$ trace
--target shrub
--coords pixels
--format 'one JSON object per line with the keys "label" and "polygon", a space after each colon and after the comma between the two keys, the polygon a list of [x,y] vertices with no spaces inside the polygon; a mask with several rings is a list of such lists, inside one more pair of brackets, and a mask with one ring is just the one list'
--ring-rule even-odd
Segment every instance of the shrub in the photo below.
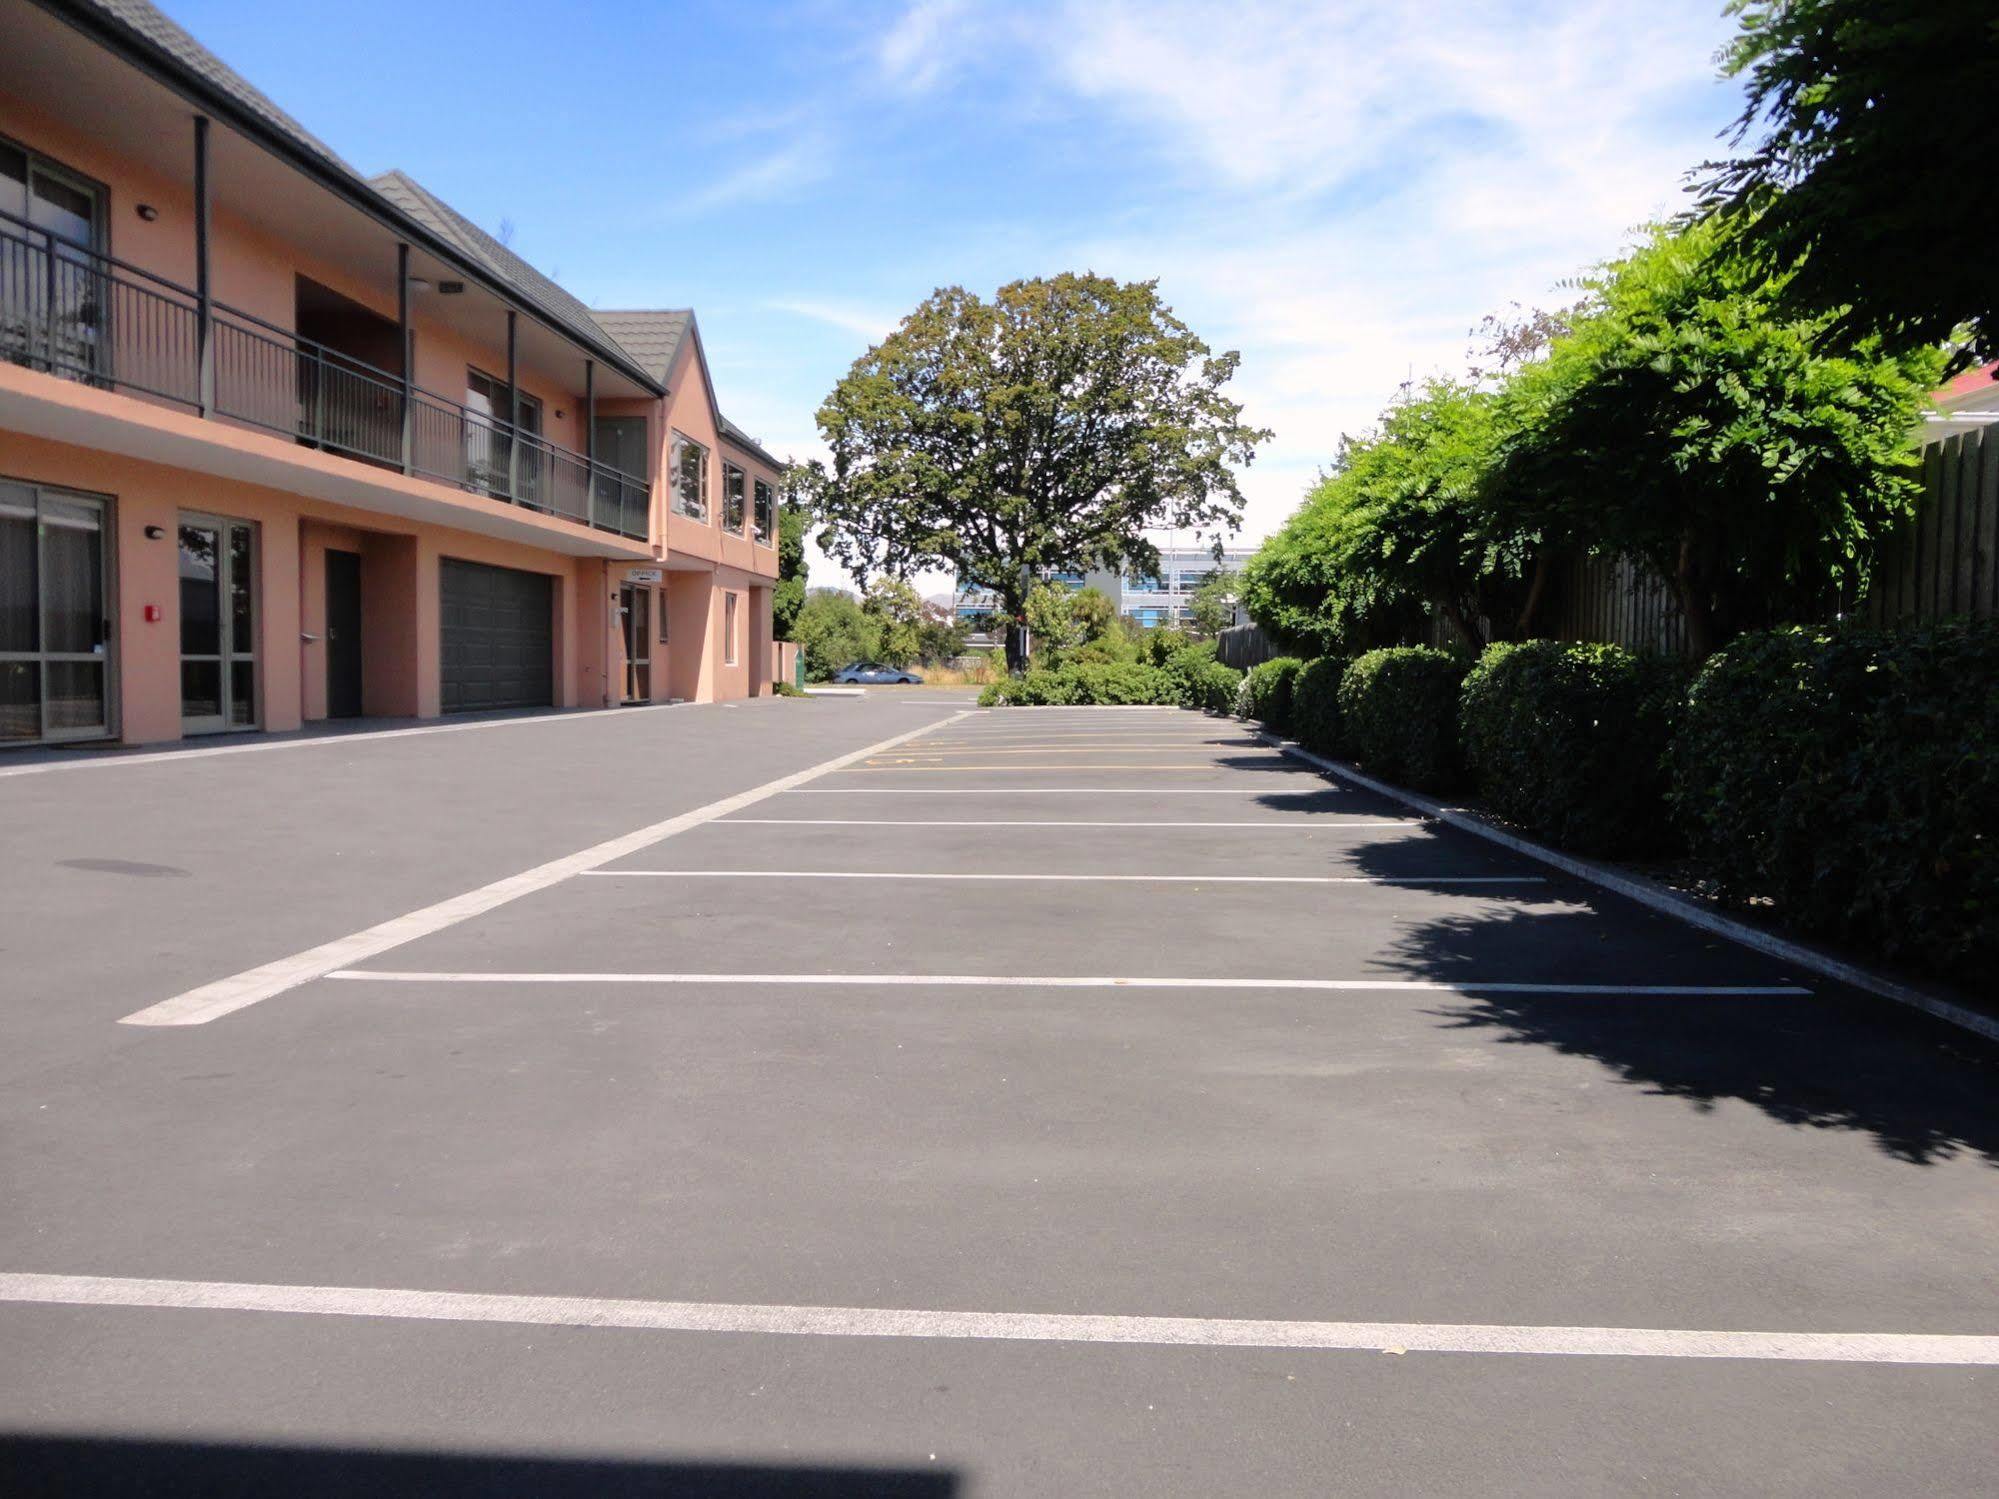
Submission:
{"label": "shrub", "polygon": [[789,680],[775,680],[772,684],[773,694],[780,697],[804,697],[809,695]]}
{"label": "shrub", "polygon": [[1198,670],[1181,679],[1178,701],[1182,706],[1210,712],[1225,714],[1232,710],[1244,674],[1217,661],[1210,660],[1199,666]]}
{"label": "shrub", "polygon": [[1261,722],[1274,733],[1284,734],[1290,731],[1294,679],[1305,663],[1299,658],[1287,656],[1260,662],[1249,670],[1250,717]]}
{"label": "shrub", "polygon": [[1694,682],[1673,751],[1672,805],[1695,853],[1725,900],[1769,897],[1782,918],[1805,933],[1846,939],[1960,979],[1985,984],[1999,957],[1999,622],[1987,620],[1900,631],[1797,627],[1741,637],[1708,661]]}
{"label": "shrub", "polygon": [[1176,626],[1168,625],[1144,631],[1140,641],[1140,656],[1148,665],[1163,666],[1176,654],[1191,646],[1198,649],[1206,649],[1210,659],[1214,656],[1213,642],[1195,642],[1190,634]]}
{"label": "shrub", "polygon": [[1342,675],[1338,698],[1339,718],[1348,749],[1361,764],[1383,777],[1423,789],[1448,790],[1461,781],[1457,734],[1459,688],[1469,663],[1461,655],[1430,647],[1393,647],[1367,652],[1353,661]]}
{"label": "shrub", "polygon": [[1615,645],[1539,641],[1493,644],[1467,674],[1461,689],[1458,720],[1465,765],[1482,797],[1496,812],[1564,846],[1587,852],[1627,856],[1661,851],[1674,841],[1666,796],[1668,754],[1691,668],[1672,658],[1638,656]]}
{"label": "shrub", "polygon": [[1181,643],[1160,664],[1160,669],[1174,684],[1174,701],[1188,708],[1225,713],[1232,708],[1241,673],[1216,661],[1214,642],[1185,643]]}
{"label": "shrub", "polygon": [[1338,687],[1348,662],[1341,657],[1323,656],[1307,662],[1297,675],[1292,686],[1292,729],[1294,736],[1303,746],[1320,754],[1336,754],[1344,752],[1339,718]]}
{"label": "shrub", "polygon": [[994,682],[981,691],[979,706],[1056,706],[1106,704],[1176,704],[1179,700],[1177,682],[1162,670],[1133,662],[1112,663],[1073,663],[1054,669],[1034,669],[1020,677]]}

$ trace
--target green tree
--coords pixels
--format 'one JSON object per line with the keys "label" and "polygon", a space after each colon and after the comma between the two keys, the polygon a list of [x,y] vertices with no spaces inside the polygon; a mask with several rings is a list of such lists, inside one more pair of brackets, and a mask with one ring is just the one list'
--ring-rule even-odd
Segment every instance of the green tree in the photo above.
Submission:
{"label": "green tree", "polygon": [[1072,606],[1072,591],[1063,585],[1052,581],[1039,582],[1028,594],[1022,610],[1035,661],[1039,664],[1057,664],[1065,653],[1084,642],[1083,628]]}
{"label": "green tree", "polygon": [[1540,363],[1526,367],[1503,392],[1502,440],[1487,495],[1512,528],[1573,547],[1640,557],[1670,585],[1685,615],[1691,647],[1702,657],[1741,631],[1808,614],[1836,595],[1860,592],[1877,539],[1911,510],[1920,492],[1912,434],[1943,365],[1939,351],[1886,355],[1877,339],[1843,339],[1825,318],[1791,317],[1783,284],[1731,254],[1725,229],[1709,221],[1675,234],[1660,229],[1629,256],[1586,277],[1595,305]]}
{"label": "green tree", "polygon": [[906,667],[918,659],[922,649],[923,601],[912,586],[905,581],[883,575],[868,586],[861,603],[862,611],[876,621],[879,631],[875,659],[897,667]]}
{"label": "green tree", "polygon": [[842,589],[813,589],[804,601],[795,622],[794,637],[802,647],[808,680],[827,681],[841,668],[853,662],[877,659],[881,643],[881,621],[864,611],[859,601]]}
{"label": "green tree", "polygon": [[1190,620],[1196,634],[1208,637],[1216,636],[1234,622],[1236,606],[1240,591],[1240,578],[1233,570],[1218,569],[1195,590],[1189,602]]}
{"label": "green tree", "polygon": [[1317,653],[1351,655],[1415,637],[1427,612],[1442,613],[1473,643],[1530,629],[1548,571],[1537,531],[1490,506],[1483,492],[1498,449],[1497,397],[1475,386],[1439,379],[1403,396],[1384,413],[1374,431],[1344,440],[1333,470],[1309,493],[1299,512],[1249,561],[1242,582],[1244,604],[1259,623],[1285,643]]}
{"label": "green tree", "polygon": [[1240,356],[1213,352],[1160,301],[1155,282],[1122,283],[1096,274],[1067,274],[1006,284],[989,302],[956,286],[938,290],[842,377],[816,415],[834,462],[810,473],[821,546],[857,577],[948,566],[964,581],[994,589],[1009,623],[1009,665],[1021,665],[1017,634],[1033,579],[1049,572],[1157,563],[1146,529],[1232,530],[1243,504],[1233,466],[1247,464],[1269,434],[1244,423],[1241,406],[1224,395]]}
{"label": "green tree", "polygon": [[1103,639],[1119,627],[1116,606],[1109,597],[1096,588],[1087,586],[1073,592],[1069,599],[1070,611],[1080,635],[1080,643],[1086,644]]}
{"label": "green tree", "polygon": [[805,601],[808,571],[805,556],[805,544],[810,515],[803,506],[787,497],[778,514],[778,580],[774,588],[772,600],[774,639],[793,640],[796,620]]}
{"label": "green tree", "polygon": [[927,602],[922,605],[922,619],[919,629],[920,646],[919,658],[925,665],[941,665],[964,653],[966,640],[972,632],[971,623],[957,619],[955,607]]}
{"label": "green tree", "polygon": [[1848,336],[1879,333],[1896,346],[1940,344],[1966,323],[1987,353],[1999,345],[1999,275],[1994,272],[1994,246],[1999,243],[1999,199],[1978,166],[1999,91],[1999,7],[1986,0],[1729,0],[1739,31],[1722,58],[1725,73],[1748,79],[1747,97],[1731,143],[1747,153],[1708,166],[1699,188],[1704,209],[1724,214],[1738,232],[1743,250],[1765,274],[1790,273],[1781,288],[1783,307],[1793,315],[1828,316]]}

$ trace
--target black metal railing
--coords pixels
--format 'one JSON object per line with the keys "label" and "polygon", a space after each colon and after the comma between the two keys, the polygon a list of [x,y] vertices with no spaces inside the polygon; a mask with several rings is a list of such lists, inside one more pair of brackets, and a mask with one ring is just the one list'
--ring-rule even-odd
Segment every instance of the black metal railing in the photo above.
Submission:
{"label": "black metal railing", "polygon": [[[645,481],[413,384],[406,389],[400,377],[236,309],[211,301],[208,412],[350,458],[427,478],[636,540],[648,537],[649,487]],[[0,210],[0,359],[100,387],[134,392],[200,411],[204,409],[200,302],[196,292],[124,262],[70,245]]]}

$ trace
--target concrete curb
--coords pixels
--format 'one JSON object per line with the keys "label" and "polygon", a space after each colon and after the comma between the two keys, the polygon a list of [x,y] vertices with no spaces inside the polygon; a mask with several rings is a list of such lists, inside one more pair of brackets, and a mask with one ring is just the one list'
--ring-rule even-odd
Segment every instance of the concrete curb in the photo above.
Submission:
{"label": "concrete curb", "polygon": [[1925,1013],[1993,1042],[1999,1042],[1999,1020],[1927,991],[1896,981],[1810,946],[1768,932],[1705,907],[1652,880],[1545,846],[1494,824],[1474,812],[1448,807],[1420,794],[1375,779],[1346,764],[1322,756],[1260,728],[1247,726],[1257,738],[1286,754],[1358,786],[1400,802],[1440,822],[1491,841],[1568,874],[1762,953],[1797,965],[1819,975]]}

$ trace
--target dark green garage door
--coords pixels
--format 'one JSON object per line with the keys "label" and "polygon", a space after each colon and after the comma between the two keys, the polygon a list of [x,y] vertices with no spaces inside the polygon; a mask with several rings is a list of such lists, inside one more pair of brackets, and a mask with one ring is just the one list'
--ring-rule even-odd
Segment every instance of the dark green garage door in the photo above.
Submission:
{"label": "dark green garage door", "polygon": [[448,712],[551,705],[553,693],[552,579],[538,574],[444,558],[441,565],[442,666],[442,709]]}

